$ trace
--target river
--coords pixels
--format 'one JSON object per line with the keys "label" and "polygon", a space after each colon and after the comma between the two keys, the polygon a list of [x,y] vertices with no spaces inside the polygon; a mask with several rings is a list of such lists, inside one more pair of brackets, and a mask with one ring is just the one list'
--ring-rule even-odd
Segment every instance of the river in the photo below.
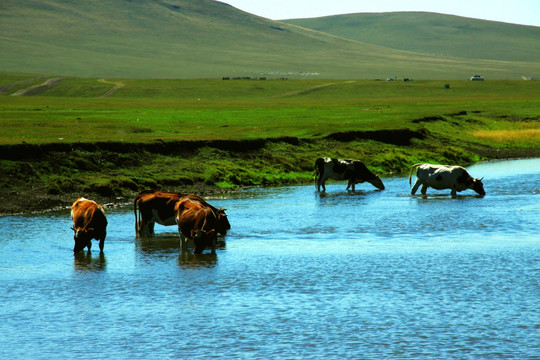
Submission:
{"label": "river", "polygon": [[345,191],[346,183],[327,184],[327,194],[318,194],[312,185],[248,190],[228,197],[208,200],[214,205],[226,208],[232,228],[221,241],[216,254],[181,255],[176,227],[157,226],[155,239],[135,239],[132,208],[108,209],[109,227],[103,256],[95,242],[91,253],[72,254],[73,240],[69,210],[33,215],[0,217],[0,359],[149,359],[268,358],[291,359],[540,359],[540,159],[485,162],[467,168],[473,177],[484,177],[485,198],[469,190],[452,199],[449,191],[428,190],[428,196],[411,196],[407,177],[382,178],[387,189],[380,192],[367,183],[358,185],[355,194]]}

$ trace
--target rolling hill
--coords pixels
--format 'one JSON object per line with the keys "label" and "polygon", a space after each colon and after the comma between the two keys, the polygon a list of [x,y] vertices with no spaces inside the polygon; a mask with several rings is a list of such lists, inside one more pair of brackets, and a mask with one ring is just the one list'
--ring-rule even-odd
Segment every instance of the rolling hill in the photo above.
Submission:
{"label": "rolling hill", "polygon": [[220,2],[211,0],[98,0],[94,1],[62,0],[3,0],[0,4],[0,71],[87,77],[128,78],[213,78],[225,76],[314,77],[340,79],[372,79],[390,76],[437,79],[464,79],[476,72],[493,79],[517,79],[523,76],[540,76],[540,62],[531,60],[483,60],[433,55],[393,49],[360,41],[356,39],[337,36],[255,16]]}
{"label": "rolling hill", "polygon": [[442,14],[419,12],[394,12],[392,13],[366,13],[352,14],[306,19],[298,19],[286,20],[284,22],[349,39],[395,49],[409,51],[426,54],[474,59],[484,59],[509,61],[536,62],[540,61],[540,27],[528,26],[481,20]]}

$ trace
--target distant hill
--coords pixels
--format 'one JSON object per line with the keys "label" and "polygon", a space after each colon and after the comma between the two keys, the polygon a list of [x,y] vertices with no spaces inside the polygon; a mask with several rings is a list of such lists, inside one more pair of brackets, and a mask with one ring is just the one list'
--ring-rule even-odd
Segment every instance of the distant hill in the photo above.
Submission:
{"label": "distant hill", "polygon": [[508,61],[465,59],[455,57],[427,55],[404,46],[405,51],[390,49],[389,45],[381,46],[329,34],[255,16],[220,2],[209,0],[1,0],[0,8],[0,71],[86,77],[129,78],[211,78],[227,76],[305,77],[371,79],[392,76],[434,79],[463,79],[477,72],[491,79],[517,79],[523,76],[540,76],[540,63],[536,60]]}
{"label": "distant hill", "polygon": [[484,59],[510,61],[535,62],[540,62],[540,27],[518,25],[499,22],[481,20],[442,14],[419,12],[394,12],[392,13],[362,13],[306,19],[298,19],[286,20],[284,22],[345,38],[390,48],[438,56],[446,56],[473,59]]}

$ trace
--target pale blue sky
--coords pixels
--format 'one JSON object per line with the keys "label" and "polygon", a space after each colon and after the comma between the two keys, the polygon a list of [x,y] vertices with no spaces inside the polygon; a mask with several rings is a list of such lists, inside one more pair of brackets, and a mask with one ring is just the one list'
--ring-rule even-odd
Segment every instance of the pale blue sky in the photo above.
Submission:
{"label": "pale blue sky", "polygon": [[432,12],[519,24],[540,26],[540,0],[219,0],[237,8],[253,14],[275,20],[316,17],[329,15],[368,12],[419,11]]}

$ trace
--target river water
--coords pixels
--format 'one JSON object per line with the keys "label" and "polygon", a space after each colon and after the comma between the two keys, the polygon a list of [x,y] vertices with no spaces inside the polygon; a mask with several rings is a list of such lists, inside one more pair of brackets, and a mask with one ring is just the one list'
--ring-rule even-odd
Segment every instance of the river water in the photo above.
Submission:
{"label": "river water", "polygon": [[215,254],[181,255],[176,228],[156,225],[157,238],[143,241],[134,237],[134,216],[131,208],[109,209],[109,223],[104,255],[100,256],[96,242],[91,253],[73,256],[73,234],[68,210],[38,215],[0,217],[0,357],[4,359],[185,359],[189,358],[370,359],[540,359],[540,159],[481,163],[467,169],[474,177],[483,177],[487,195],[483,198],[468,190],[451,199],[450,191],[428,190],[428,197],[411,196],[407,177],[383,178],[387,190],[379,191],[367,183],[358,185],[356,194],[345,192],[346,183],[329,184],[325,195],[316,194],[313,185],[249,190],[226,198],[209,200],[212,204],[226,208],[232,228]]}

